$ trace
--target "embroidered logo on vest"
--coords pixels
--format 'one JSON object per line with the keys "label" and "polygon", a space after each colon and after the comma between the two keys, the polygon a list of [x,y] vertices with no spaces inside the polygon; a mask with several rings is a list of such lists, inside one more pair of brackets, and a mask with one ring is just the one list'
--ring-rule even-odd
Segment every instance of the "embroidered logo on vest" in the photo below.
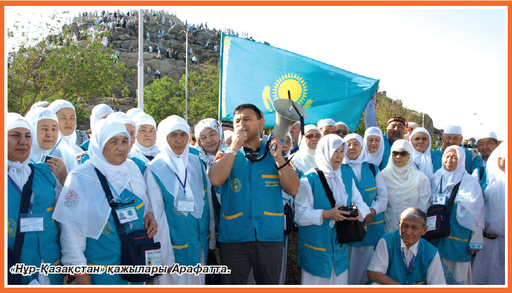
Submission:
{"label": "embroidered logo on vest", "polygon": [[8,237],[15,237],[16,233],[16,224],[13,220],[9,218],[8,221]]}
{"label": "embroidered logo on vest", "polygon": [[233,192],[236,193],[240,191],[242,187],[241,181],[239,179],[235,178],[233,179],[232,180],[230,186]]}
{"label": "embroidered logo on vest", "polygon": [[112,231],[112,227],[111,223],[107,221],[107,223],[105,227],[103,229],[102,234],[105,235],[110,234]]}

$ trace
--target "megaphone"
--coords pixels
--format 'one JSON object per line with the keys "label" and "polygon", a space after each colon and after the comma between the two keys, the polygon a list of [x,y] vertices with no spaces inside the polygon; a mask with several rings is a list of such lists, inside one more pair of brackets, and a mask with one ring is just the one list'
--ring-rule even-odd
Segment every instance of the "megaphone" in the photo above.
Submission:
{"label": "megaphone", "polygon": [[273,102],[273,106],[276,112],[276,122],[273,130],[271,136],[275,136],[284,141],[289,130],[296,122],[301,121],[301,116],[303,117],[302,121],[307,118],[307,113],[305,109],[299,104],[290,99],[277,99]]}

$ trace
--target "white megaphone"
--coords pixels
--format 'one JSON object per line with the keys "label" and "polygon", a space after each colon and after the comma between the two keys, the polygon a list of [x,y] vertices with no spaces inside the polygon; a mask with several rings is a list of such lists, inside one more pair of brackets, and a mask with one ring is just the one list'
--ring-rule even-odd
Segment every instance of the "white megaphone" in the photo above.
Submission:
{"label": "white megaphone", "polygon": [[303,122],[307,117],[307,113],[305,109],[299,104],[290,99],[277,99],[273,102],[273,106],[276,112],[276,122],[273,130],[269,139],[270,141],[274,137],[278,137],[283,143],[287,134],[290,129],[296,122],[301,121],[301,116]]}

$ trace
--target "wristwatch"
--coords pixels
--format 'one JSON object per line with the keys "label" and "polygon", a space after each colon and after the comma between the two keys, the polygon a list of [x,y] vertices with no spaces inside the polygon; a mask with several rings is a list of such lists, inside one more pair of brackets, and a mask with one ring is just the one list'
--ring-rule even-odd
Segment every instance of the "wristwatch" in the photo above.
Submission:
{"label": "wristwatch", "polygon": [[231,147],[227,147],[229,148],[226,148],[225,153],[227,153],[231,154],[236,157],[238,153],[239,152],[235,152]]}

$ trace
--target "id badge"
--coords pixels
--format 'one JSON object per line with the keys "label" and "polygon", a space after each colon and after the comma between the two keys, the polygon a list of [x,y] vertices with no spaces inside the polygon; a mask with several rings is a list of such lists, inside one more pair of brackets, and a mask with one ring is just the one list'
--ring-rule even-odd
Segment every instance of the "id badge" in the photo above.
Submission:
{"label": "id badge", "polygon": [[437,194],[439,195],[435,196],[433,204],[436,205],[445,205],[446,201],[446,196],[443,194]]}
{"label": "id badge", "polygon": [[162,260],[161,253],[161,249],[157,249],[153,250],[146,250],[145,252],[146,266],[162,266]]}
{"label": "id badge", "polygon": [[29,218],[29,214],[21,214],[20,217],[20,233],[33,232],[43,232],[44,230],[44,215],[42,214],[32,214]]}
{"label": "id badge", "polygon": [[123,224],[130,222],[135,221],[139,219],[134,207],[132,205],[131,207],[127,207],[122,209],[117,209],[116,212],[120,223]]}
{"label": "id badge", "polygon": [[194,212],[195,208],[195,202],[193,197],[191,196],[187,197],[179,197],[178,199],[178,203],[177,210],[180,212],[190,212],[190,213]]}
{"label": "id badge", "polygon": [[428,229],[427,227],[427,232],[430,231],[435,230],[436,228],[436,216],[431,216],[427,218],[427,223]]}

